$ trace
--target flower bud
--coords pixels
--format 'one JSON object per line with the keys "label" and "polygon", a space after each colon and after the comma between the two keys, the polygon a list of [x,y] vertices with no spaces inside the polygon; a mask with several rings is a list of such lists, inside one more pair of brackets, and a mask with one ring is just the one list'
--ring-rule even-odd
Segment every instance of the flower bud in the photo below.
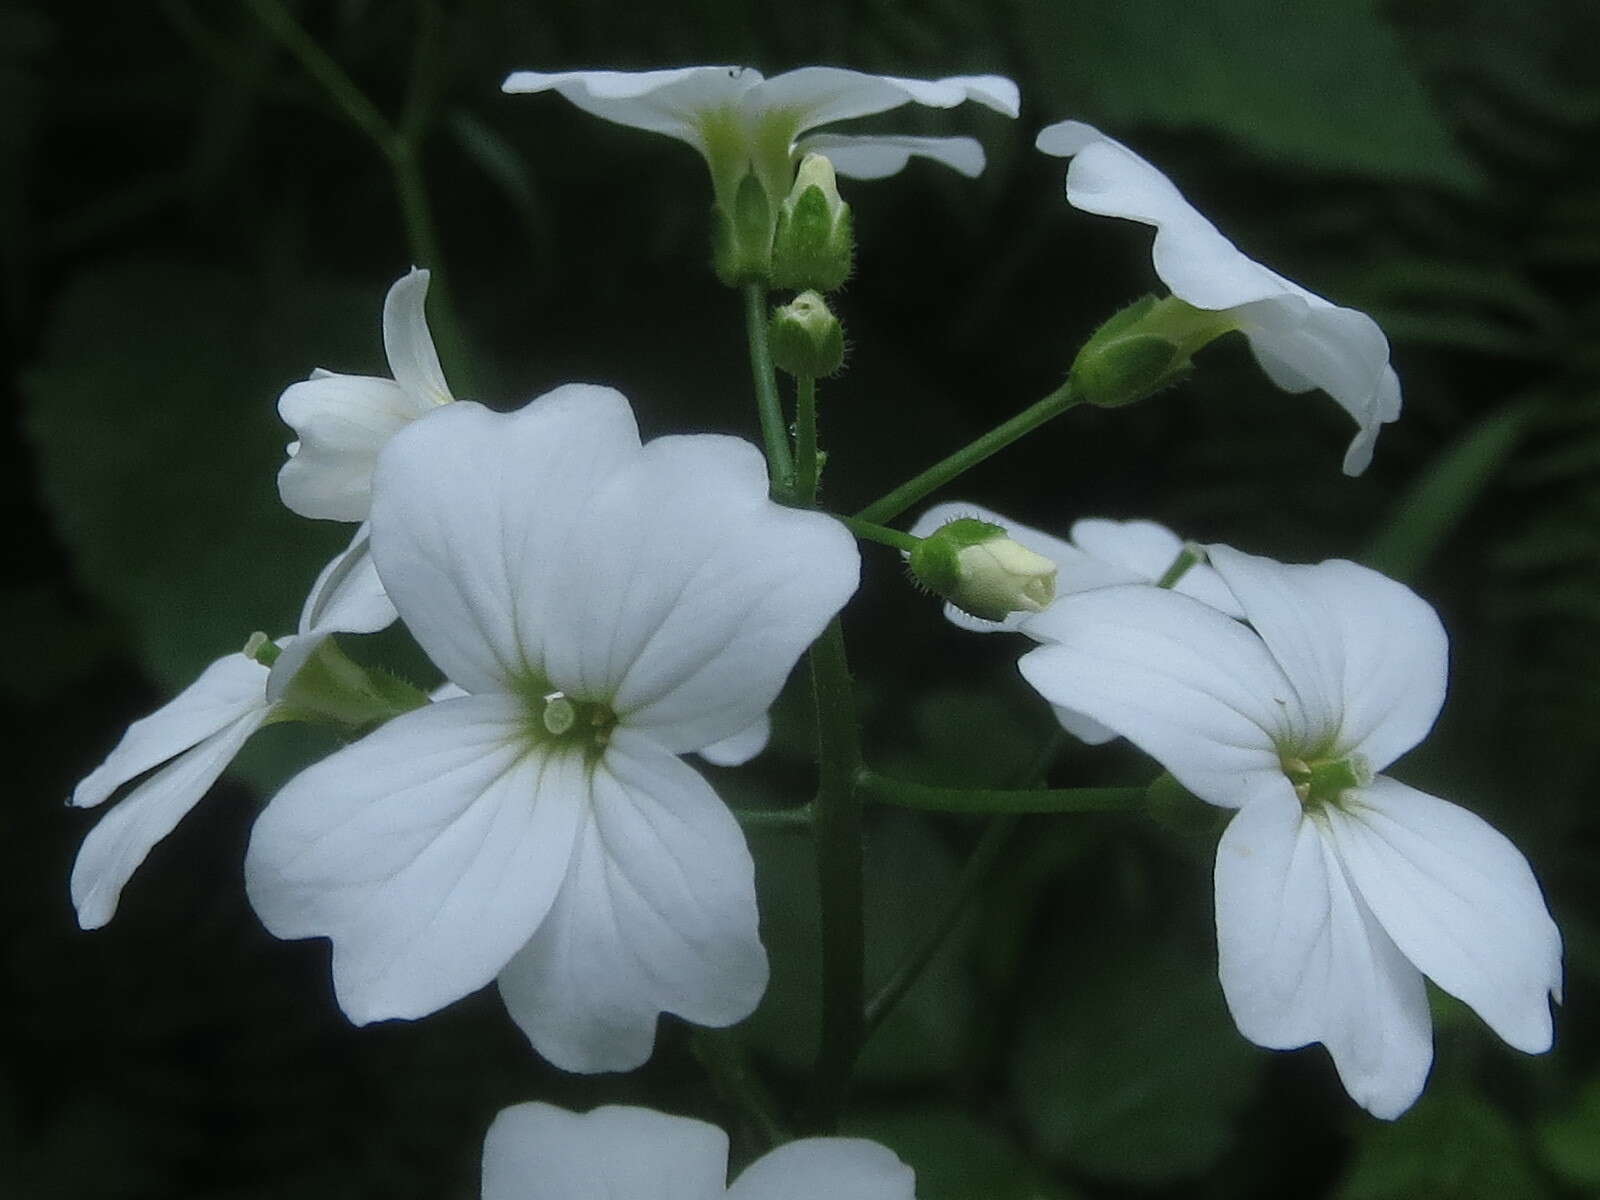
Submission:
{"label": "flower bud", "polygon": [[1118,407],[1134,403],[1179,380],[1189,369],[1192,355],[1215,338],[1236,327],[1226,313],[1197,309],[1172,296],[1161,300],[1147,295],[1114,315],[1083,346],[1070,369],[1073,392],[1084,401],[1102,407]]}
{"label": "flower bud", "polygon": [[773,216],[767,191],[754,171],[747,171],[734,190],[731,206],[720,201],[713,209],[713,265],[718,278],[729,287],[738,287],[747,282],[768,282],[771,276],[772,260]]}
{"label": "flower bud", "polygon": [[911,550],[909,564],[916,580],[972,616],[997,622],[1013,612],[1041,612],[1054,600],[1057,564],[1010,539],[1001,526],[966,518],[947,523]]}
{"label": "flower bud", "polygon": [[851,273],[854,251],[851,209],[839,195],[833,164],[823,155],[812,153],[802,159],[792,189],[779,208],[773,246],[773,281],[778,287],[825,292],[837,289]]}
{"label": "flower bud", "polygon": [[821,295],[814,291],[805,291],[789,303],[774,310],[768,328],[769,349],[775,366],[790,375],[817,378],[832,375],[842,366],[844,351],[842,328]]}

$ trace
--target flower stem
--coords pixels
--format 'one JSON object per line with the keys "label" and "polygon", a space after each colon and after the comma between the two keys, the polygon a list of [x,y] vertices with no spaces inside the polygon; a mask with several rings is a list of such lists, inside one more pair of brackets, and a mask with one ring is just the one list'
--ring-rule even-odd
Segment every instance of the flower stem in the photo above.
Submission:
{"label": "flower stem", "polygon": [[732,814],[743,828],[781,828],[808,829],[815,824],[815,805],[809,803],[785,808],[754,809],[731,808]]}
{"label": "flower stem", "polygon": [[745,1114],[769,1150],[793,1138],[779,1116],[773,1097],[752,1070],[735,1033],[726,1029],[696,1028],[692,1034],[691,1044],[694,1053],[724,1099]]}
{"label": "flower stem", "polygon": [[819,466],[815,387],[815,378],[807,376],[796,376],[795,470],[794,487],[796,495],[814,501],[819,484]]}
{"label": "flower stem", "polygon": [[856,514],[859,519],[880,523],[891,520],[946,483],[995,454],[1054,417],[1074,406],[1079,401],[1072,394],[1069,381],[1007,421],[888,493]]}
{"label": "flower stem", "polygon": [[774,498],[788,499],[794,484],[794,469],[783,410],[767,341],[766,288],[760,282],[748,282],[742,287],[748,347],[757,405]]}
{"label": "flower stem", "polygon": [[868,799],[884,804],[916,810],[986,814],[1061,813],[1135,811],[1145,806],[1146,787],[1051,789],[977,789],[941,787],[891,777],[863,768],[858,779],[860,791]]}
{"label": "flower stem", "polygon": [[853,517],[836,515],[837,519],[843,524],[857,537],[908,552],[916,547],[920,539],[906,533]]}

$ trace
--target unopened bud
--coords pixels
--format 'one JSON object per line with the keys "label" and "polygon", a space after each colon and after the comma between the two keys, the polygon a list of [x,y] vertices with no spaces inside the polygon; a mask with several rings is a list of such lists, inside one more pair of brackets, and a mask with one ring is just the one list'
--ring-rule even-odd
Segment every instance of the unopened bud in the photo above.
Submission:
{"label": "unopened bud", "polygon": [[1101,407],[1120,407],[1145,398],[1181,378],[1189,369],[1192,355],[1215,338],[1236,327],[1226,313],[1197,309],[1172,296],[1159,300],[1148,295],[1112,316],[1083,346],[1070,369],[1073,393],[1084,401]]}
{"label": "unopened bud", "polygon": [[844,347],[842,328],[820,294],[806,290],[789,303],[774,310],[769,324],[768,335],[769,349],[775,366],[790,375],[817,378],[831,376],[843,363]]}
{"label": "unopened bud", "polygon": [[773,246],[773,281],[779,287],[827,292],[837,289],[851,273],[854,248],[851,209],[839,194],[834,167],[824,155],[806,154],[799,166],[792,189],[779,208]]}
{"label": "unopened bud", "polygon": [[950,522],[922,541],[911,551],[909,565],[917,580],[970,615],[997,622],[1013,612],[1041,613],[1055,598],[1057,564],[1010,539],[1001,526],[966,518]]}

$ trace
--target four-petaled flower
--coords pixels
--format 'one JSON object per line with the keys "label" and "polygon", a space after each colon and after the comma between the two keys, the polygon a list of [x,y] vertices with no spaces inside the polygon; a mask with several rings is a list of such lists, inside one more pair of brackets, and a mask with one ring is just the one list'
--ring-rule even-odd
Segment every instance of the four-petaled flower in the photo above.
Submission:
{"label": "four-petaled flower", "polygon": [[1511,1046],[1535,1054],[1552,1045],[1550,995],[1560,998],[1561,941],[1527,861],[1506,838],[1468,811],[1377,773],[1423,738],[1442,707],[1446,683],[1447,636],[1431,608],[1404,586],[1348,561],[1291,567],[1215,545],[1209,558],[1241,606],[1249,627],[1189,597],[1147,586],[1109,588],[1067,596],[1031,621],[1030,632],[1050,642],[1022,657],[1020,671],[1047,700],[1087,714],[1143,748],[1198,798],[1236,811],[1220,841],[1215,868],[1219,976],[1232,1015],[1245,1037],[1271,1049],[1324,1043],[1350,1096],[1377,1116],[1393,1119],[1417,1099],[1432,1061],[1431,1026],[1423,975],[1470,1006]]}
{"label": "four-petaled flower", "polygon": [[1186,200],[1166,176],[1128,148],[1083,122],[1065,121],[1042,129],[1035,144],[1044,153],[1073,158],[1066,177],[1067,201],[1083,211],[1137,221],[1157,229],[1152,251],[1156,273],[1176,298],[1197,309],[1225,313],[1230,326],[1244,333],[1259,364],[1277,386],[1293,393],[1320,387],[1342,406],[1360,426],[1345,455],[1343,470],[1352,476],[1367,469],[1381,424],[1397,420],[1401,406],[1400,382],[1389,364],[1389,343],[1376,323],[1364,313],[1332,304],[1244,255]]}
{"label": "four-petaled flower", "polygon": [[728,1025],[751,1012],[766,986],[767,962],[758,936],[752,862],[740,828],[703,778],[679,758],[750,728],[771,704],[797,658],[856,588],[859,562],[852,538],[832,519],[772,504],[762,456],[745,441],[713,435],[664,437],[642,446],[627,401],[611,389],[569,384],[508,416],[460,402],[399,433],[381,455],[374,486],[372,549],[383,583],[412,634],[451,681],[468,693],[404,715],[297,776],[257,820],[246,860],[247,892],[268,928],[282,938],[329,936],[336,994],[354,1022],[426,1015],[497,978],[508,1009],[540,1053],[563,1068],[584,1071],[631,1069],[647,1059],[662,1010],[705,1025]]}
{"label": "four-petaled flower", "polygon": [[563,1200],[602,1195],[611,1200],[882,1200],[914,1200],[914,1173],[882,1145],[859,1138],[813,1137],[788,1142],[751,1163],[730,1186],[727,1182],[729,1141],[723,1130],[704,1122],[636,1107],[605,1106],[580,1114],[536,1101],[502,1109],[489,1129],[483,1150],[482,1200]]}

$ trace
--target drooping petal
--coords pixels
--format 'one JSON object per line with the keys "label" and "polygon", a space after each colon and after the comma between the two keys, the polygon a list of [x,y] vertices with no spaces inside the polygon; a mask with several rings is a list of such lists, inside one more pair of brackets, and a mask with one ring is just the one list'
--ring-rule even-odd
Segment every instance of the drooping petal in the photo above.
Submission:
{"label": "drooping petal", "polygon": [[[1123,568],[1143,581],[1155,583],[1162,579],[1184,548],[1182,540],[1167,527],[1148,520],[1114,520],[1102,518],[1083,518],[1071,526],[1071,540],[1087,555],[1102,562]],[[1212,567],[1202,561],[1189,567],[1171,590],[1191,596],[1233,617],[1243,616],[1238,602]]]}
{"label": "drooping petal", "polygon": [[752,861],[741,831],[726,807],[696,772],[647,738],[621,726],[593,770],[591,802],[560,894],[540,929],[500,974],[499,986],[509,1012],[542,1056],[565,1070],[588,1072],[628,1070],[643,1064],[651,1052],[658,1013],[669,1011],[697,1024],[722,1027],[742,1019],[753,1010],[767,984],[767,959],[758,935]]}
{"label": "drooping petal", "polygon": [[1213,804],[1237,807],[1263,779],[1283,779],[1276,742],[1285,737],[1293,740],[1305,721],[1297,698],[1261,640],[1237,622],[1193,598],[1145,585],[1109,587],[1062,597],[1028,624],[1028,632],[1045,643],[1019,660],[1020,672],[1049,702],[1085,715],[1128,738],[1170,771],[1191,792]]}
{"label": "drooping petal", "polygon": [[667,1200],[720,1200],[724,1195],[729,1141],[720,1129],[704,1122],[634,1107],[604,1106],[580,1115],[543,1103],[529,1102],[501,1110],[490,1127],[483,1148],[482,1200]]}
{"label": "drooping petal", "polygon": [[1324,741],[1331,752],[1362,755],[1379,771],[1422,739],[1442,708],[1447,682],[1448,639],[1434,610],[1408,588],[1370,569],[1339,559],[1312,565],[1287,565],[1220,545],[1207,548],[1212,561],[1300,697],[1312,724],[1307,750]]}
{"label": "drooping petal", "polygon": [[1561,938],[1526,859],[1509,840],[1471,812],[1381,775],[1347,807],[1328,809],[1329,832],[1362,898],[1406,957],[1435,983],[1473,1008],[1504,1041],[1520,1050],[1535,1054],[1548,1050],[1553,1039],[1549,997],[1561,994]]}
{"label": "drooping petal", "polygon": [[756,722],[729,737],[701,748],[698,752],[700,756],[714,765],[725,767],[736,767],[753,759],[765,749],[771,734],[770,715],[764,714]]}
{"label": "drooping petal", "polygon": [[[608,701],[622,722],[677,752],[693,751],[748,728],[769,708],[798,657],[856,589],[860,560],[852,537],[833,519],[771,503],[764,461],[753,445],[713,434],[658,438],[610,478],[578,520],[570,550],[551,576],[542,637],[546,678],[573,697]],[[525,646],[536,644],[533,632],[524,632]]]}
{"label": "drooping petal", "polygon": [[637,428],[625,398],[609,388],[575,384],[558,388],[512,414],[498,414],[468,401],[443,406],[396,437],[383,454],[375,480],[371,549],[384,587],[416,640],[450,679],[471,692],[496,691],[526,672],[543,673],[543,629],[562,565],[592,550],[577,540],[577,518],[596,488],[639,451]]}
{"label": "drooping petal", "polygon": [[156,843],[165,838],[210,789],[247,740],[265,722],[269,707],[261,701],[261,684],[257,679],[255,705],[169,762],[110,809],[85,838],[71,873],[71,893],[81,929],[92,930],[107,924],[116,911],[122,889]]}
{"label": "drooping petal", "polygon": [[117,787],[190,748],[265,705],[264,691],[269,669],[239,652],[214,660],[193,684],[156,712],[131,724],[108,758],[76,786],[70,801],[76,807],[91,807],[102,803]]}
{"label": "drooping petal", "polygon": [[635,72],[588,70],[549,73],[530,71],[512,72],[501,85],[504,93],[536,93],[553,90],[580,109],[608,121],[677,138],[705,152],[700,115],[739,104],[740,97],[763,81],[760,71],[732,66],[702,66],[663,70]]}
{"label": "drooping petal", "polygon": [[1268,1048],[1289,1049],[1317,1040],[1327,1046],[1346,1090],[1357,1103],[1380,1118],[1393,1119],[1410,1106],[1421,1092],[1432,1058],[1431,1024],[1422,975],[1406,960],[1352,888],[1333,848],[1300,807],[1285,780],[1277,794],[1264,791],[1233,818],[1219,845],[1216,866],[1216,911],[1220,981],[1231,1012],[1243,1036]]}
{"label": "drooping petal", "polygon": [[510,696],[472,696],[437,703],[404,715],[296,776],[266,808],[254,827],[246,860],[246,885],[251,902],[269,931],[280,938],[329,937],[333,944],[333,980],[340,1005],[354,1023],[428,1014],[488,983],[544,919],[564,877],[588,788],[582,752],[539,752],[525,738],[525,709]]}
{"label": "drooping petal", "polygon": [[854,135],[823,133],[806,136],[797,144],[796,153],[820,153],[828,158],[839,175],[860,180],[871,180],[890,177],[905,169],[912,157],[925,158],[942,164],[970,178],[980,176],[987,162],[981,143],[970,137],[929,137],[882,135]]}
{"label": "drooping petal", "polygon": [[915,1172],[885,1147],[862,1138],[803,1138],[783,1145],[750,1164],[727,1192],[728,1200],[846,1200],[914,1200]]}
{"label": "drooping petal", "polygon": [[300,634],[335,632],[372,633],[387,628],[396,618],[397,614],[384,589],[371,556],[369,523],[363,523],[357,529],[349,545],[325,566],[313,585],[302,608],[298,625]]}
{"label": "drooping petal", "polygon": [[281,418],[296,431],[299,441],[277,476],[280,495],[287,508],[304,517],[344,521],[364,521],[370,509],[372,476],[377,456],[390,439],[420,414],[408,393],[394,381],[370,377],[323,373],[285,389],[277,407]]}
{"label": "drooping petal", "polygon": [[412,398],[415,415],[420,415],[430,408],[453,400],[442,370],[426,319],[425,303],[430,277],[428,270],[414,268],[390,287],[385,300],[382,325],[386,355],[395,381]]}

